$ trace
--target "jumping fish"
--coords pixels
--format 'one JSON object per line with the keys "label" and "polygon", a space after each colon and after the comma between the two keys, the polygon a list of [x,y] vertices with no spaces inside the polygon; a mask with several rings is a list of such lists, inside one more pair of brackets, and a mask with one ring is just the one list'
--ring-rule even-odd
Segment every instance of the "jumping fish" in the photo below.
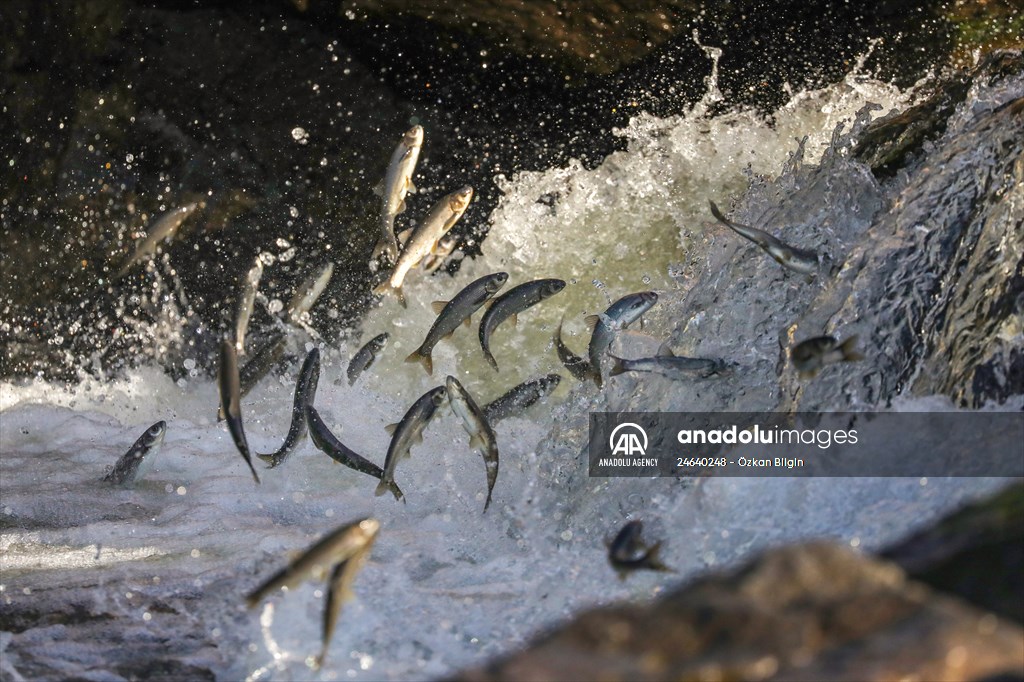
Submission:
{"label": "jumping fish", "polygon": [[253,465],[243,426],[240,407],[240,398],[239,377],[235,345],[229,337],[225,336],[221,345],[219,376],[219,383],[221,406],[226,418],[228,427],[237,448],[247,464],[256,483],[260,483],[259,477]]}
{"label": "jumping fish", "polygon": [[424,133],[422,126],[416,125],[407,131],[393,153],[381,189],[383,202],[381,220],[381,234],[370,258],[376,259],[383,254],[388,262],[395,262],[399,253],[399,246],[394,231],[394,222],[397,215],[405,211],[406,207],[405,200],[408,192],[415,189],[412,178],[423,141]]}
{"label": "jumping fish", "polygon": [[716,374],[721,374],[725,372],[728,366],[726,362],[720,359],[677,357],[667,345],[663,344],[655,357],[636,359],[631,360],[618,357],[609,353],[614,362],[608,376],[614,376],[627,372],[645,372],[656,373],[674,379],[688,378],[693,376],[706,377]]}
{"label": "jumping fish", "polygon": [[236,352],[240,355],[245,355],[244,342],[258,289],[263,272],[263,263],[258,255],[253,266],[243,279],[236,320]]}
{"label": "jumping fish", "polygon": [[541,399],[554,391],[561,381],[561,376],[555,372],[544,376],[521,383],[500,397],[483,407],[483,413],[488,422],[492,425],[503,419],[520,414]]}
{"label": "jumping fish", "polygon": [[864,356],[856,350],[857,336],[853,336],[841,343],[831,336],[822,336],[809,339],[799,343],[793,347],[790,354],[793,364],[799,372],[802,378],[813,378],[821,368],[828,364],[862,360]]}
{"label": "jumping fish", "polygon": [[104,481],[119,485],[131,484],[140,478],[151,465],[155,454],[162,444],[166,431],[166,422],[158,421],[146,430],[117,462],[112,470],[104,477]]}
{"label": "jumping fish", "polygon": [[439,341],[452,335],[459,325],[464,323],[468,326],[473,313],[478,309],[500,289],[509,278],[505,271],[484,276],[472,282],[464,288],[450,301],[435,301],[432,305],[438,316],[420,347],[406,358],[406,362],[421,362],[428,374],[432,376],[432,350]]}
{"label": "jumping fish", "polygon": [[422,433],[437,410],[447,398],[447,392],[445,386],[439,386],[430,390],[420,397],[410,408],[399,423],[387,426],[387,430],[392,436],[386,456],[383,475],[375,493],[378,497],[394,485],[394,473],[399,457],[409,457],[412,444],[422,442],[423,438]]}
{"label": "jumping fish", "polygon": [[351,588],[356,576],[364,564],[369,555],[375,536],[374,534],[362,548],[358,550],[350,557],[338,563],[333,570],[329,579],[323,622],[322,648],[320,653],[315,660],[315,667],[320,668],[324,663],[329,645],[344,603],[352,599],[354,595]]}
{"label": "jumping fish", "polygon": [[498,372],[498,365],[489,348],[490,337],[495,329],[506,319],[511,319],[513,326],[517,325],[517,315],[532,306],[560,292],[566,285],[565,281],[558,279],[540,279],[518,285],[493,301],[483,316],[479,329],[479,338],[485,357],[494,370]]}
{"label": "jumping fish", "polygon": [[577,379],[581,381],[586,381],[594,378],[595,370],[588,360],[576,355],[565,345],[562,339],[562,329],[564,322],[564,318],[560,321],[553,338],[558,356],[564,367]]}
{"label": "jumping fish", "polygon": [[288,320],[295,324],[302,325],[306,323],[310,311],[328,284],[335,266],[332,262],[328,262],[310,275],[296,291],[288,305]]}
{"label": "jumping fish", "polygon": [[588,324],[594,326],[588,350],[590,363],[593,368],[592,376],[600,389],[603,384],[601,360],[614,339],[616,331],[623,329],[638,319],[658,301],[658,295],[653,292],[642,292],[627,295],[617,300],[602,315],[591,315],[586,318]]}
{"label": "jumping fish", "polygon": [[141,241],[130,258],[113,279],[120,279],[130,271],[136,264],[153,256],[156,252],[161,242],[172,239],[186,219],[191,216],[200,205],[197,201],[162,214],[147,232],[147,236]]}
{"label": "jumping fish", "polygon": [[648,548],[641,539],[642,527],[642,521],[635,520],[627,523],[619,532],[615,538],[609,545],[608,559],[622,581],[632,571],[642,569],[669,572],[675,571],[662,563],[659,557],[661,545],[661,540]]}
{"label": "jumping fish", "polygon": [[[268,337],[240,370],[239,393],[240,398],[245,397],[258,382],[283,358],[286,345],[285,335],[279,329],[273,329]],[[223,407],[218,407],[217,422],[224,421]]]}
{"label": "jumping fish", "polygon": [[431,273],[440,268],[455,249],[459,239],[456,235],[449,233],[444,236],[438,243],[435,249],[423,261],[423,268],[427,273]]}
{"label": "jumping fish", "polygon": [[366,343],[352,358],[347,368],[347,376],[350,387],[356,382],[361,374],[375,362],[377,354],[381,352],[387,344],[390,338],[388,333],[384,332],[376,336]]}
{"label": "jumping fish", "polygon": [[256,454],[260,459],[267,463],[268,468],[274,468],[282,464],[300,441],[305,437],[307,430],[306,407],[312,404],[314,400],[318,384],[320,369],[320,354],[318,348],[314,348],[307,354],[297,378],[293,401],[293,408],[290,426],[284,442],[279,450],[271,454]]}
{"label": "jumping fish", "polygon": [[795,272],[808,275],[816,273],[821,265],[818,255],[814,252],[791,247],[767,232],[748,226],[732,222],[725,218],[714,202],[709,201],[711,212],[716,219],[740,235],[756,244],[782,266]]}
{"label": "jumping fish", "polygon": [[475,401],[455,377],[447,376],[446,383],[449,401],[453,410],[461,419],[465,429],[470,436],[469,444],[471,448],[479,448],[484,459],[487,476],[488,491],[483,511],[486,512],[490,503],[499,468],[499,453],[494,432],[485,415]]}
{"label": "jumping fish", "polygon": [[394,293],[403,307],[407,307],[402,289],[406,275],[415,267],[429,254],[435,252],[437,243],[455,224],[466,210],[473,196],[473,188],[466,186],[448,195],[435,205],[426,218],[414,229],[406,242],[393,270],[386,280],[374,289],[374,293],[378,295]]}
{"label": "jumping fish", "polygon": [[[322,420],[312,404],[307,404],[306,409],[306,417],[311,438],[316,447],[337,462],[352,469],[381,480],[384,474],[383,470],[377,465],[351,450],[337,439]],[[403,493],[392,480],[387,487],[398,501],[403,498]]]}

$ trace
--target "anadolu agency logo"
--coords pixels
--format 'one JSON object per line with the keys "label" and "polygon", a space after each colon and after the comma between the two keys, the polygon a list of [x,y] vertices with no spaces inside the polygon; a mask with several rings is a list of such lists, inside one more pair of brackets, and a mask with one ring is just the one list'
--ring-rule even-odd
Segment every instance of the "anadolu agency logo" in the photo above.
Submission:
{"label": "anadolu agency logo", "polygon": [[609,446],[611,450],[611,455],[636,456],[645,455],[648,444],[648,437],[644,429],[635,423],[627,422],[619,425],[614,428],[609,438]]}

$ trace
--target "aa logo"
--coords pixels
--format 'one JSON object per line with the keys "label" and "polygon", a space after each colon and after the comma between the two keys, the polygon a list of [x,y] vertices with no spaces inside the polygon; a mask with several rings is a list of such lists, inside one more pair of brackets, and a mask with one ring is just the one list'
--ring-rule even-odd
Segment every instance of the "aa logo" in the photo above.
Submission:
{"label": "aa logo", "polygon": [[609,440],[612,455],[621,455],[628,456],[645,455],[648,444],[648,437],[643,428],[636,424],[627,422],[619,425],[612,431]]}

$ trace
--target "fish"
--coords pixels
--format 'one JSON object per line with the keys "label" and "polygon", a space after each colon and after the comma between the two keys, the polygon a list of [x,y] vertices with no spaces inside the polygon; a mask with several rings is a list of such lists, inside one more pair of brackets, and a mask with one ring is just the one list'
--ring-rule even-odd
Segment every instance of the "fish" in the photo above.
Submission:
{"label": "fish", "polygon": [[350,386],[354,384],[363,372],[367,369],[375,362],[377,354],[381,352],[387,344],[390,337],[388,333],[384,332],[374,337],[364,345],[360,349],[352,358],[347,368],[347,377]]}
{"label": "fish", "polygon": [[558,279],[540,279],[518,285],[496,299],[490,304],[481,321],[479,329],[479,339],[485,357],[494,370],[498,372],[498,365],[489,348],[490,337],[496,328],[507,319],[511,319],[513,326],[517,325],[517,316],[526,309],[560,292],[566,285],[565,281]]}
{"label": "fish", "polygon": [[591,379],[595,379],[595,370],[588,360],[574,354],[564,343],[562,339],[562,329],[564,322],[564,318],[560,321],[553,338],[558,356],[564,367],[577,379],[581,381],[586,381]]}
{"label": "fish", "polygon": [[226,417],[227,425],[238,450],[246,462],[256,483],[260,483],[259,477],[252,463],[252,459],[243,426],[240,407],[240,399],[239,376],[234,342],[226,335],[221,344],[219,375],[219,386],[221,406]]}
{"label": "fish", "polygon": [[310,311],[328,284],[335,265],[331,262],[327,262],[311,274],[295,292],[288,305],[287,319],[294,324],[301,324],[306,322]]}
{"label": "fish", "polygon": [[329,533],[246,596],[246,603],[249,609],[254,608],[275,591],[283,588],[294,589],[306,580],[317,579],[327,575],[329,570],[371,546],[380,528],[380,523],[376,519],[367,517],[344,525]]}
{"label": "fish", "polygon": [[364,547],[356,551],[351,557],[340,562],[334,568],[328,581],[328,588],[323,619],[322,649],[314,662],[314,667],[319,668],[323,665],[343,604],[353,598],[352,585],[356,576],[368,558],[375,536],[369,539]]}
{"label": "fish", "polygon": [[716,374],[722,374],[726,372],[728,365],[724,360],[718,359],[681,357],[674,354],[666,343],[661,346],[654,357],[635,359],[626,359],[618,357],[609,353],[614,362],[608,376],[614,376],[627,372],[645,372],[656,373],[674,379],[688,378],[693,376],[706,377]]}
{"label": "fish", "polygon": [[[322,420],[312,403],[306,405],[305,412],[311,439],[316,447],[337,462],[345,466],[380,480],[383,478],[384,472],[380,467],[353,451],[338,440]],[[404,497],[402,492],[392,479],[387,487],[398,501]]]}
{"label": "fish", "polygon": [[603,384],[601,359],[613,341],[616,331],[623,329],[638,319],[658,301],[658,295],[653,292],[641,292],[627,295],[617,300],[603,314],[587,316],[586,320],[593,328],[592,334],[588,349],[590,363],[593,369],[592,377],[600,388]]}
{"label": "fish", "polygon": [[140,478],[151,465],[155,454],[162,444],[166,433],[166,422],[161,420],[150,426],[120,458],[109,473],[104,477],[103,481],[119,485],[130,485]]}
{"label": "fish", "polygon": [[423,442],[422,433],[437,410],[447,398],[447,392],[445,386],[438,386],[426,392],[412,405],[399,423],[387,426],[387,430],[392,436],[386,456],[383,475],[375,493],[378,497],[394,485],[394,472],[399,458],[410,456],[410,451],[413,444]]}
{"label": "fish", "polygon": [[459,325],[465,323],[468,327],[472,315],[505,284],[509,275],[503,271],[478,278],[465,287],[450,301],[436,301],[431,305],[438,316],[428,332],[422,344],[406,358],[405,362],[421,362],[428,374],[432,376],[432,350],[439,341],[452,335]]}
{"label": "fish", "polygon": [[453,227],[465,211],[473,196],[473,187],[465,186],[446,196],[434,206],[426,218],[413,229],[390,275],[373,290],[374,294],[382,296],[391,293],[395,294],[402,306],[407,307],[402,288],[406,275],[429,254],[436,252],[436,246],[441,238]]}
{"label": "fish", "polygon": [[459,239],[457,235],[449,233],[439,240],[434,250],[422,262],[422,266],[425,272],[431,273],[440,268],[455,249]]}
{"label": "fish", "polygon": [[561,376],[555,372],[544,376],[526,381],[516,386],[506,393],[483,407],[483,413],[488,422],[492,425],[503,419],[520,414],[541,399],[554,391],[558,386],[561,380]]}
{"label": "fish", "polygon": [[[285,335],[279,330],[273,329],[269,337],[240,369],[239,392],[240,398],[245,397],[260,380],[283,358],[286,345]],[[225,420],[223,406],[218,407],[217,422]]]}
{"label": "fish", "polygon": [[370,259],[374,260],[383,255],[388,262],[395,262],[399,253],[399,244],[394,232],[394,222],[398,214],[404,212],[406,208],[405,199],[408,193],[415,190],[412,179],[423,142],[424,132],[422,126],[416,125],[407,131],[393,153],[386,172],[385,178],[380,188],[383,202],[380,228],[381,234]]}
{"label": "fish", "polygon": [[470,436],[469,444],[471,448],[478,448],[482,454],[486,469],[488,490],[483,512],[486,513],[490,504],[499,469],[499,454],[495,434],[484,413],[471,396],[454,376],[447,376],[446,383],[448,398],[453,411],[461,418],[464,428]]}
{"label": "fish", "polygon": [[740,235],[756,244],[782,266],[800,274],[811,275],[817,272],[822,264],[817,253],[792,247],[766,232],[756,228],[732,222],[726,219],[714,202],[709,201],[711,212],[716,219]]}
{"label": "fish", "polygon": [[242,283],[242,292],[240,296],[236,320],[236,330],[235,334],[236,352],[240,355],[245,355],[245,347],[244,342],[263,271],[263,263],[258,255],[254,264],[245,276]]}
{"label": "fish", "polygon": [[193,202],[165,213],[158,218],[147,231],[147,235],[138,245],[132,255],[113,279],[118,280],[125,276],[136,264],[155,255],[161,242],[173,239],[181,225],[200,207],[200,202]]}
{"label": "fish", "polygon": [[290,426],[285,439],[279,450],[271,454],[256,454],[260,459],[268,464],[267,468],[273,468],[283,464],[299,442],[307,435],[306,407],[312,404],[315,398],[320,372],[320,354],[318,348],[313,348],[306,356],[297,378],[293,401],[293,408]]}
{"label": "fish", "polygon": [[863,360],[864,356],[856,350],[857,337],[855,334],[842,343],[832,336],[820,336],[805,340],[797,344],[791,349],[790,356],[793,364],[800,373],[801,378],[813,378],[821,368],[828,364]]}
{"label": "fish", "polygon": [[641,540],[642,522],[638,520],[634,520],[627,523],[608,546],[608,558],[609,562],[619,575],[620,580],[624,580],[630,572],[642,569],[667,572],[676,572],[662,563],[659,557],[661,541],[657,542],[649,547]]}

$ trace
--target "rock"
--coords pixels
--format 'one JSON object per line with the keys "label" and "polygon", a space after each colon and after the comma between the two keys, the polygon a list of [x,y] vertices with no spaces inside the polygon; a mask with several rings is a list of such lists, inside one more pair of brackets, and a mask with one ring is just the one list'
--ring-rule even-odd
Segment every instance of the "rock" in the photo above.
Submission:
{"label": "rock", "polygon": [[1024,653],[1020,645],[1024,629],[908,580],[896,565],[857,554],[846,548],[821,542],[771,550],[729,575],[704,577],[646,606],[619,606],[594,610],[580,615],[570,624],[535,640],[525,651],[457,676],[465,681],[592,679],[618,680],[706,679],[711,680],[885,680],[892,679],[971,680],[1018,672],[1024,664]]}

